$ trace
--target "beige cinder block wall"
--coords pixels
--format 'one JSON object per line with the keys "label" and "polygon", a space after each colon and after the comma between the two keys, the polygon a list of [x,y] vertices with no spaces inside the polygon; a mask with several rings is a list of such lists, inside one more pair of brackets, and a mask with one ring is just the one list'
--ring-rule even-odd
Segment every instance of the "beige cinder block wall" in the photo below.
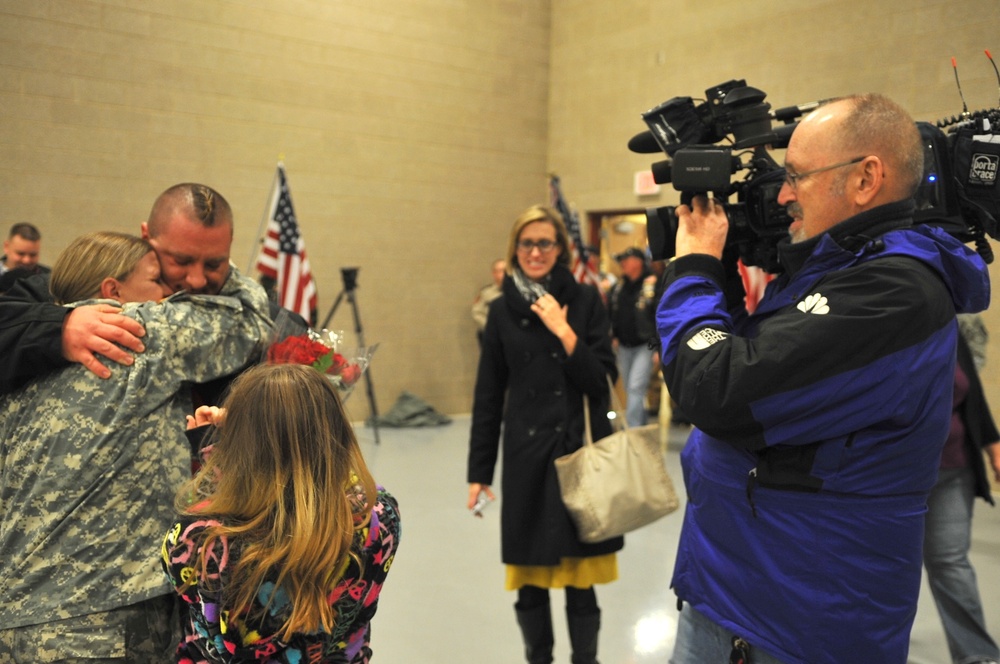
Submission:
{"label": "beige cinder block wall", "polygon": [[[379,406],[387,411],[403,388],[416,393],[444,413],[469,412],[478,349],[468,306],[489,277],[490,262],[503,253],[509,224],[523,208],[546,197],[545,165],[549,58],[549,3],[433,0],[257,0],[216,2],[93,0],[0,1],[0,143],[3,147],[0,217],[4,232],[14,220],[31,220],[43,230],[43,261],[50,264],[73,236],[95,229],[137,231],[157,194],[176,182],[193,181],[214,185],[231,202],[237,218],[232,257],[243,270],[248,266],[278,158],[283,155],[301,229],[318,284],[321,319],[342,287],[340,267],[360,266],[358,301],[367,342],[382,342],[371,371]],[[350,306],[343,303],[330,326],[353,330]],[[355,420],[369,414],[361,391],[347,403]]]}
{"label": "beige cinder block wall", "polygon": [[[933,121],[962,111],[949,58],[956,56],[964,94],[970,110],[1000,105],[997,78],[983,51],[988,48],[1000,60],[1000,4],[994,0],[777,0],[760,4],[726,0],[698,3],[656,0],[623,0],[612,4],[598,0],[553,0],[549,167],[560,173],[566,194],[581,212],[676,204],[677,196],[668,185],[658,196],[640,198],[632,195],[632,175],[663,156],[631,154],[625,147],[629,137],[644,129],[640,113],[674,96],[704,97],[704,90],[726,81],[741,78],[767,93],[767,101],[777,108],[854,92],[879,91],[896,99],[919,120]],[[992,336],[984,380],[989,401],[1000,419],[1000,312],[994,306],[984,315]],[[990,268],[995,291],[1000,288],[1000,259]],[[994,250],[1000,258],[1000,244],[993,242]]]}
{"label": "beige cinder block wall", "polygon": [[[169,184],[192,180],[212,184],[228,197],[238,216],[232,258],[247,268],[277,159],[283,154],[302,231],[318,282],[322,318],[341,288],[340,267],[361,266],[358,299],[368,342],[382,341],[372,372],[380,407],[387,410],[403,388],[415,392],[446,413],[469,411],[477,351],[467,307],[503,246],[511,220],[527,205],[545,198],[545,171],[559,172],[567,197],[582,212],[675,203],[672,191],[648,199],[632,196],[632,176],[656,157],[630,154],[624,144],[643,127],[638,113],[674,95],[699,96],[709,87],[736,77],[764,90],[775,107],[861,90],[881,90],[900,100],[919,119],[935,119],[961,110],[948,58],[958,56],[966,98],[972,109],[997,104],[996,82],[981,49],[1000,51],[1000,7],[995,0],[777,0],[770,3],[565,0],[370,0],[249,0],[238,2],[51,0],[35,3],[0,0],[0,144],[5,147],[0,223],[31,219],[44,230],[43,259],[50,263],[72,236],[98,228],[135,231],[155,196]],[[985,376],[992,403],[1000,402],[1000,320],[987,313],[995,344]],[[368,415],[364,395],[355,395],[348,406],[358,420]],[[349,307],[342,304],[331,326],[352,329]]]}

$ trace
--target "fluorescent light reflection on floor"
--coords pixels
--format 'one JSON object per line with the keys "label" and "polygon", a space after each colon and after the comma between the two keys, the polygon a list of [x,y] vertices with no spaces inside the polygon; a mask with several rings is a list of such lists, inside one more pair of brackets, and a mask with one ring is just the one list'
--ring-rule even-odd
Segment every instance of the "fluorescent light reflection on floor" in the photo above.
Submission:
{"label": "fluorescent light reflection on floor", "polygon": [[634,632],[635,640],[635,654],[649,654],[662,653],[667,654],[672,647],[677,628],[676,617],[663,610],[658,610],[641,618],[636,624]]}

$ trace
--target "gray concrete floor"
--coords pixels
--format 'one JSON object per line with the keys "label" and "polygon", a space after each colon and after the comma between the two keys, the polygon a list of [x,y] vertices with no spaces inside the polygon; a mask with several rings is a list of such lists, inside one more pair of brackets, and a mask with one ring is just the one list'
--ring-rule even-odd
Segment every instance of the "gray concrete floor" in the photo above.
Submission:
{"label": "gray concrete floor", "polygon": [[[488,507],[482,519],[473,518],[465,507],[467,492],[465,477],[469,417],[457,417],[450,425],[421,429],[379,429],[380,443],[376,446],[372,429],[359,426],[355,429],[377,481],[398,497],[404,524],[400,549],[384,589],[372,633],[373,659],[379,664],[511,664],[525,661],[512,607],[516,594],[503,590],[504,572],[500,560],[498,506]],[[602,664],[665,664],[672,649],[677,615],[674,597],[668,586],[681,522],[680,511],[626,537],[626,546],[619,556],[620,580],[596,590],[603,613],[599,658]],[[996,637],[1000,631],[1000,512],[977,500],[972,558],[978,573],[989,627]],[[912,633],[909,664],[949,664],[947,649],[932,599],[925,583]],[[669,471],[683,499],[678,454],[687,438],[688,429],[670,428],[667,456]],[[569,662],[565,621],[560,611],[554,611],[557,662]],[[553,591],[553,607],[563,607],[562,591]]]}

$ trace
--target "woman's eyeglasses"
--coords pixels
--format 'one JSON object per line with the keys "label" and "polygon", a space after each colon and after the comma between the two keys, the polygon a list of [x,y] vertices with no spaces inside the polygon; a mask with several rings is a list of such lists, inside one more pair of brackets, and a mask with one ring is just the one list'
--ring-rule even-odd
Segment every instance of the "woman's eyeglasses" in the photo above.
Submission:
{"label": "woman's eyeglasses", "polygon": [[545,253],[549,252],[558,244],[554,241],[546,239],[536,241],[530,240],[519,240],[517,243],[517,249],[525,253],[530,253],[535,248],[539,249],[540,252]]}

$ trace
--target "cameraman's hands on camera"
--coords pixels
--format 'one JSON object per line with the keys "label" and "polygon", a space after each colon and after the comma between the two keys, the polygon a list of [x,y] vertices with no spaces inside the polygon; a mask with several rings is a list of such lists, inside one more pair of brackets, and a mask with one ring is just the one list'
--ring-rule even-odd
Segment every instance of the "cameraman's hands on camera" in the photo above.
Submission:
{"label": "cameraman's hands on camera", "polygon": [[704,195],[695,195],[689,205],[680,205],[675,208],[678,221],[675,258],[691,254],[707,254],[721,260],[729,227],[728,218],[721,203]]}

